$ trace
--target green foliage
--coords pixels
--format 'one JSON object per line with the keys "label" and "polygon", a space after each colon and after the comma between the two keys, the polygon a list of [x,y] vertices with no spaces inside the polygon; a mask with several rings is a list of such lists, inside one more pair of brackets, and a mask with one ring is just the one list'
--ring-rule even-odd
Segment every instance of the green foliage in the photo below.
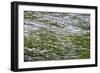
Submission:
{"label": "green foliage", "polygon": [[77,48],[76,51],[76,52],[79,56],[79,58],[90,58],[90,33],[85,33],[87,34],[84,34],[80,36],[70,36],[70,38],[72,42],[75,46]]}
{"label": "green foliage", "polygon": [[[84,48],[90,49],[90,45],[89,47],[90,43],[90,38],[91,37],[87,36],[87,34],[84,34],[80,36],[71,36],[71,39],[74,44],[80,47],[80,45],[83,49]],[[89,34],[88,33],[88,35],[89,35]]]}
{"label": "green foliage", "polygon": [[31,43],[33,43],[32,39],[34,39],[30,36],[26,37],[25,35],[24,38],[24,43],[25,47],[32,48],[33,48],[33,44]]}
{"label": "green foliage", "polygon": [[[33,22],[38,22],[38,24],[41,23],[40,25],[42,24],[46,26],[46,27],[40,27],[37,29],[33,29],[30,31],[29,31],[27,35],[24,35],[24,44],[25,48],[24,51],[25,49],[24,56],[26,57],[27,55],[27,58],[31,58],[31,60],[29,59],[27,59],[25,57],[25,62],[26,61],[32,61],[49,60],[56,60],[73,59],[85,59],[90,58],[90,30],[89,32],[90,28],[89,23],[87,21],[83,20],[78,16],[77,15],[75,16],[68,15],[68,13],[53,13],[55,14],[51,13],[47,12],[48,13],[42,12],[40,12],[42,15],[38,15],[34,13],[36,12],[25,12],[24,17],[25,19],[30,21]],[[68,27],[67,23],[66,22],[66,26],[56,21],[50,19],[46,19],[43,15],[44,15],[45,15],[45,14],[49,16],[60,17],[70,16],[71,25],[75,27],[77,27],[84,31],[85,31],[87,32],[83,33],[82,30],[80,34],[70,33],[70,34],[68,33],[63,33],[63,31],[64,27]],[[89,16],[89,14],[82,14],[82,16]],[[56,27],[54,29],[50,28],[52,27]],[[57,31],[61,30],[60,31],[62,32],[55,32]],[[73,21],[77,21],[77,25],[75,22]],[[66,29],[66,32],[67,32],[68,29]],[[47,26],[49,28],[46,28]]]}
{"label": "green foliage", "polygon": [[31,21],[35,20],[35,21],[40,17],[38,17],[32,14],[34,13],[31,12],[26,12],[24,15],[24,19],[28,19],[26,20],[31,19]]}
{"label": "green foliage", "polygon": [[[90,51],[89,53],[90,45],[90,38],[87,37],[89,37],[89,33],[87,34],[86,34],[79,36],[74,35],[70,36],[66,36],[66,38],[62,37],[64,38],[58,37],[61,35],[54,33],[54,32],[42,29],[40,30],[33,31],[26,37],[24,43],[25,41],[25,47],[33,49],[31,48],[35,48],[41,51],[41,50],[44,51],[42,50],[47,50],[47,51],[41,54],[39,51],[36,53],[34,55],[34,52],[33,54],[31,50],[31,52],[27,52],[24,54],[29,53],[28,55],[31,56],[29,55],[33,56],[34,59],[34,56],[40,57],[40,55],[43,59],[44,57],[44,60],[50,60],[55,59],[56,56],[57,58],[58,59],[67,59],[63,57],[66,56],[67,56],[72,49],[73,46],[74,44],[75,45],[74,48],[78,48],[74,51],[77,53],[73,55],[78,57],[75,58],[79,59],[77,58],[82,58],[82,59],[86,58],[90,58]],[[73,43],[73,45],[71,45],[69,45],[71,44],[67,45],[68,43],[69,42]],[[69,56],[71,60],[71,58],[75,59],[73,57]],[[69,39],[70,39],[70,41],[66,40]],[[39,54],[37,55],[36,55],[37,53]]]}

